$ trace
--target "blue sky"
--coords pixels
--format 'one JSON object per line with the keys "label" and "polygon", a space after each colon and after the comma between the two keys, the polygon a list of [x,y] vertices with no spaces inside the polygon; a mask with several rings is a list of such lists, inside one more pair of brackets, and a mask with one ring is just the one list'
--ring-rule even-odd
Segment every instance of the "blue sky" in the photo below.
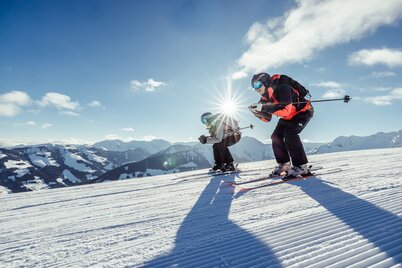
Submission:
{"label": "blue sky", "polygon": [[309,89],[314,99],[343,97],[346,93],[354,97],[351,103],[331,102],[315,104],[315,116],[301,136],[308,141],[330,141],[339,136],[370,135],[380,131],[387,132],[402,129],[402,25],[402,0],[388,0],[386,6],[379,0],[320,1],[312,0],[284,1],[240,0],[192,1],[188,0],[106,1],[40,1],[0,0],[0,144],[59,142],[68,143],[90,143],[111,138],[145,140],[160,138],[172,141],[191,141],[206,132],[199,118],[202,112],[220,112],[224,100],[231,99],[237,102],[236,116],[242,125],[255,124],[254,130],[245,130],[244,134],[267,142],[278,119],[265,123],[258,120],[248,111],[247,106],[258,101],[259,96],[251,90],[249,80],[255,72],[281,73],[289,75],[303,84]]}

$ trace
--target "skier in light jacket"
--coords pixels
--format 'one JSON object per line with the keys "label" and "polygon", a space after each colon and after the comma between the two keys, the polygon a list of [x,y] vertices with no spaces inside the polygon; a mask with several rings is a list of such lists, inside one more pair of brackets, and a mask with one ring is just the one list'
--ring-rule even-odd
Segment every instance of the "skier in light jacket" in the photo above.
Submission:
{"label": "skier in light jacket", "polygon": [[236,171],[235,167],[233,163],[233,158],[228,148],[228,147],[233,145],[237,143],[241,138],[241,134],[237,121],[228,116],[219,113],[215,115],[209,112],[207,112],[201,115],[201,122],[206,125],[206,127],[209,132],[209,136],[201,135],[198,140],[203,144],[213,144],[213,152],[214,156],[215,164],[212,168],[213,171],[221,170],[224,171]]}

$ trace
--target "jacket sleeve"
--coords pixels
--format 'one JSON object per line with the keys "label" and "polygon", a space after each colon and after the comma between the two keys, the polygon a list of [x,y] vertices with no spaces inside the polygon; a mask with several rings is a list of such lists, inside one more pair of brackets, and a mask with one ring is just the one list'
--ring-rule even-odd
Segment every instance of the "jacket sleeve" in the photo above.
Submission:
{"label": "jacket sleeve", "polygon": [[274,114],[281,117],[284,117],[290,114],[294,108],[292,104],[292,90],[290,86],[286,84],[282,84],[275,89],[275,93],[277,93],[276,99],[280,103],[276,104],[272,103],[267,103],[262,106],[262,111],[263,113],[267,113]]}

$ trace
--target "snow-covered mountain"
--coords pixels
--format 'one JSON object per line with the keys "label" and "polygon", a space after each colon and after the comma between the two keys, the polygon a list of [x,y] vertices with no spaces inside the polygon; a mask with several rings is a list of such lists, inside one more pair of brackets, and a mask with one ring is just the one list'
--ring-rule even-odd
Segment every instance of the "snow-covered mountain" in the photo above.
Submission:
{"label": "snow-covered mountain", "polygon": [[[0,185],[13,192],[68,186],[91,182],[97,182],[172,173],[207,168],[214,164],[212,146],[195,143],[176,143],[171,146],[169,142],[162,140],[156,140],[149,142],[135,142],[125,143],[120,140],[97,142],[96,146],[76,145],[41,145],[0,149]],[[313,149],[317,144],[304,143],[304,147],[307,152],[321,153],[378,148],[402,147],[402,130],[397,132],[381,133],[366,137],[339,137],[329,144]],[[271,145],[264,144],[252,137],[243,136],[239,143],[230,147],[231,151],[236,162],[241,163],[265,160],[274,158]]]}
{"label": "snow-covered mountain", "polygon": [[230,150],[236,162],[240,163],[243,162],[260,161],[274,158],[272,150],[272,145],[263,143],[254,138],[246,136],[243,136],[240,141],[240,142],[230,147]]}
{"label": "snow-covered mountain", "polygon": [[151,156],[141,161],[137,162],[128,163],[107,172],[96,180],[96,182],[100,182],[112,180],[126,179],[136,177],[154,176],[156,175],[165,174],[198,169],[210,166],[210,160],[206,151],[211,151],[207,149],[209,148],[198,146],[173,145],[167,149]]}
{"label": "snow-covered mountain", "polygon": [[[178,144],[170,147],[141,161],[133,163],[128,163],[105,173],[96,180],[98,182],[148,176],[180,172],[205,168],[213,166],[214,162],[212,145],[203,145],[198,143],[197,145],[193,146]],[[243,137],[240,142],[230,147],[230,150],[236,163],[241,163],[255,161],[259,161],[273,158],[271,145],[264,144],[252,137]]]}
{"label": "snow-covered mountain", "polygon": [[[310,156],[311,164],[324,166],[317,173],[316,177],[252,190],[242,190],[240,186],[233,186],[232,181],[245,182],[267,175],[267,168],[276,165],[274,160],[240,164],[242,173],[222,176],[206,175],[206,170],[201,170],[144,178],[17,194],[3,195],[0,199],[1,234],[0,239],[0,267],[327,267],[402,267],[402,148],[393,148],[314,155]],[[250,188],[270,182],[260,181],[242,185]]]}
{"label": "snow-covered mountain", "polygon": [[47,144],[41,145],[0,150],[0,184],[15,192],[40,189],[51,187],[59,187],[67,185],[73,185],[90,179],[94,176],[100,175],[118,165],[118,163],[113,163],[106,158],[106,152],[103,150],[83,146],[79,147]]}
{"label": "snow-covered mountain", "polygon": [[[97,147],[85,145],[56,145],[50,144],[30,146],[21,146],[13,148],[0,149],[0,184],[13,192],[25,191],[76,185],[88,182],[121,179],[129,177],[139,177],[192,170],[210,167],[213,163],[212,146],[190,143],[180,143],[167,147],[168,141],[155,140],[150,142],[133,142],[129,145],[120,146],[120,141],[108,141],[97,143]],[[242,142],[230,147],[237,162],[245,162],[263,160],[272,158],[270,151],[270,145],[266,145],[253,138],[243,137]],[[150,155],[160,148],[165,148],[160,151]],[[130,149],[122,151],[123,146]],[[119,147],[118,151],[112,150]]]}
{"label": "snow-covered mountain", "polygon": [[143,159],[149,156],[165,149],[171,146],[171,143],[167,141],[159,139],[155,139],[151,141],[135,141],[125,142],[117,139],[115,140],[106,140],[93,144],[93,147],[105,149],[109,151],[119,151],[121,152],[131,150],[137,150],[137,153],[143,152],[142,160]]}
{"label": "snow-covered mountain", "polygon": [[[119,152],[106,150],[85,145],[63,145],[45,144],[41,145],[0,149],[0,185],[6,187],[14,192],[51,188],[75,185],[92,180],[112,169],[118,167],[127,162],[137,161],[142,160],[142,152],[140,148]],[[137,153],[140,152],[140,157]]]}
{"label": "snow-covered mountain", "polygon": [[369,136],[362,137],[356,136],[352,136],[346,137],[342,136],[337,138],[332,142],[328,144],[323,145],[314,150],[314,153],[322,153],[335,152],[357,150],[362,150],[380,148],[387,148],[402,147],[402,129],[401,131],[386,133],[380,132],[376,134]]}

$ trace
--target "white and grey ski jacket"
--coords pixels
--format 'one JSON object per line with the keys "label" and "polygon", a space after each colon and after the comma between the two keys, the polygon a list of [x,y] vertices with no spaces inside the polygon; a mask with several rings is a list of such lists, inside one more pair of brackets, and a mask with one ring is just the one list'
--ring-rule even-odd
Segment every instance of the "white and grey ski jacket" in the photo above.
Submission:
{"label": "white and grey ski jacket", "polygon": [[207,143],[210,144],[218,143],[220,142],[225,138],[233,135],[237,135],[241,136],[241,134],[237,121],[227,116],[218,115],[211,123],[207,125],[207,129],[208,129],[210,135],[207,139]]}

